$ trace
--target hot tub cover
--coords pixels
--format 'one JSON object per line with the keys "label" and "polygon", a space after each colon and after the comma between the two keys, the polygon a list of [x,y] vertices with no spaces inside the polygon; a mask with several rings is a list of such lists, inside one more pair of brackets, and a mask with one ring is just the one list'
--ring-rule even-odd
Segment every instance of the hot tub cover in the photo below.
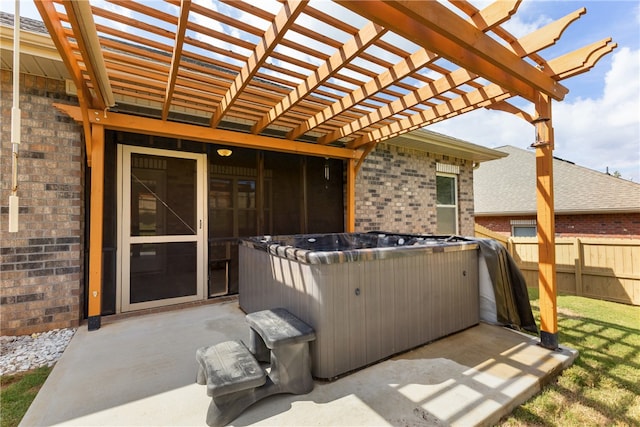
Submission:
{"label": "hot tub cover", "polygon": [[475,239],[479,246],[490,276],[493,290],[497,322],[516,329],[522,329],[537,334],[538,330],[533,315],[528,295],[526,283],[524,277],[511,256],[504,246],[492,239]]}

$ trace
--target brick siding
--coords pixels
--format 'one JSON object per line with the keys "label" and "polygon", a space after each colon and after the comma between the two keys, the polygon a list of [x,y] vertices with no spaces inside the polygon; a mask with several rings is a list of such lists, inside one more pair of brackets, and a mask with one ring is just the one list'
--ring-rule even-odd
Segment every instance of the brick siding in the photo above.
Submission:
{"label": "brick siding", "polygon": [[[640,213],[618,213],[614,214],[588,214],[556,215],[555,220],[556,236],[561,237],[600,237],[623,238],[640,238]],[[516,219],[520,220],[525,219],[531,219],[535,220],[535,216],[521,216],[517,217],[499,216],[482,216],[475,219],[477,223],[493,231],[509,236],[511,235],[511,220]]]}
{"label": "brick siding", "polygon": [[473,172],[471,162],[381,143],[368,156],[363,163],[356,179],[356,231],[364,232],[378,230],[402,233],[436,233],[437,220],[436,215],[436,162],[460,165],[460,172],[458,176],[459,234],[473,236]]}
{"label": "brick siding", "polygon": [[84,161],[80,127],[72,120],[52,107],[52,102],[76,102],[65,94],[65,82],[26,75],[20,75],[20,104],[22,120],[22,132],[18,164],[19,233],[8,233],[8,203],[11,187],[12,154],[10,117],[12,104],[12,73],[3,69],[0,73],[3,96],[1,100],[2,117],[1,134],[0,230],[0,328],[2,335],[20,335],[63,327],[77,326],[82,315],[83,247],[83,179]]}

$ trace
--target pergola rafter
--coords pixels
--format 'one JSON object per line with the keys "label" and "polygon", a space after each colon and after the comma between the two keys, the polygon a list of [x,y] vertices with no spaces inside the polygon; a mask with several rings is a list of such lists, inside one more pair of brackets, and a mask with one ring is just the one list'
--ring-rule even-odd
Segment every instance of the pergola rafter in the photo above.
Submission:
{"label": "pergola rafter", "polygon": [[286,0],[280,12],[276,16],[272,24],[268,28],[261,40],[256,46],[254,51],[247,61],[245,65],[237,75],[229,89],[225,94],[211,119],[211,127],[217,127],[223,117],[229,110],[244,88],[249,84],[268,57],[282,39],[287,30],[291,27],[303,9],[307,1],[295,0]]}
{"label": "pergola rafter", "polygon": [[418,128],[430,124],[468,112],[481,107],[486,107],[494,103],[514,96],[497,85],[491,84],[436,106],[403,120],[375,130],[347,145],[352,148],[358,148],[371,143],[376,143]]}
{"label": "pergola rafter", "polygon": [[180,11],[180,15],[178,19],[177,29],[175,35],[175,44],[171,60],[171,65],[167,82],[162,111],[162,120],[166,120],[168,116],[169,110],[172,100],[179,69],[182,54],[182,50],[184,43],[184,38],[188,23],[188,17],[192,0],[181,0]]}
{"label": "pergola rafter", "polygon": [[[211,7],[187,0],[165,0],[169,7],[145,0],[111,0],[108,8],[72,0],[36,0],[36,6],[78,90],[79,107],[58,106],[83,125],[89,165],[93,153],[98,161],[96,178],[103,174],[104,129],[112,129],[188,138],[201,142],[344,159],[346,163],[346,231],[355,231],[355,177],[360,165],[377,144],[395,136],[484,107],[514,114],[535,125],[538,204],[542,344],[551,348],[557,344],[557,322],[553,228],[552,153],[553,149],[552,100],[561,101],[568,91],[560,82],[590,69],[617,46],[607,38],[551,60],[544,58],[544,50],[558,42],[566,28],[587,12],[583,7],[536,31],[518,38],[502,27],[516,12],[522,0],[499,0],[481,10],[466,0],[450,0],[449,4],[428,0],[396,0],[380,1],[342,0],[310,4],[305,0],[282,0],[270,9],[266,2],[224,0]],[[101,226],[100,179],[92,180],[92,202],[89,294],[89,316],[99,315]],[[523,100],[532,104],[536,113],[527,113],[519,106]]]}
{"label": "pergola rafter", "polygon": [[[464,0],[450,2],[469,18],[465,19],[442,4],[431,1],[392,2],[344,1],[337,3],[359,17],[361,21],[340,18],[334,10],[300,1],[283,2],[277,14],[249,2],[223,2],[217,11],[189,1],[167,0],[178,13],[172,14],[138,0],[110,2],[127,10],[133,17],[95,6],[91,7],[104,61],[103,65],[87,56],[85,29],[78,24],[73,1],[42,1],[36,2],[43,17],[88,108],[106,108],[102,88],[111,84],[119,112],[135,111],[136,100],[157,109],[159,120],[175,120],[176,114],[208,118],[213,128],[228,128],[228,123],[243,124],[237,130],[314,143],[342,146],[356,149],[419,126],[461,114],[492,103],[470,101],[483,93],[496,92],[495,84],[506,94],[534,102],[539,91],[559,101],[567,91],[558,81],[585,71],[616,46],[606,39],[551,61],[541,58],[540,52],[558,41],[563,31],[586,12],[584,7],[522,38],[515,38],[501,26],[516,13],[521,0],[498,1],[481,10]],[[322,31],[304,21],[310,18],[324,24]],[[108,81],[99,83],[96,70],[103,70]]]}
{"label": "pergola rafter", "polygon": [[77,35],[76,40],[81,58],[84,65],[84,70],[88,75],[88,79],[91,83],[92,88],[96,95],[94,101],[97,105],[97,107],[103,109],[115,105],[109,82],[105,70],[104,58],[102,56],[101,52],[97,47],[99,42],[96,28],[94,23],[90,6],[85,2],[74,2],[66,0],[63,3],[72,26],[82,29],[81,33]]}
{"label": "pergola rafter", "polygon": [[[561,101],[567,93],[567,89],[522,60],[511,51],[439,3],[431,1],[417,2],[412,1],[376,2],[363,2],[346,0],[339,3],[357,12],[371,20],[383,23],[388,26],[394,26],[399,34],[416,43],[424,46],[447,59],[480,75],[533,102],[536,97],[534,93],[541,92]],[[403,22],[402,26],[393,23]]]}
{"label": "pergola rafter", "polygon": [[408,58],[403,60],[396,64],[390,69],[378,75],[362,86],[313,116],[287,134],[287,139],[295,139],[318,126],[333,117],[363,101],[377,92],[393,84],[397,79],[401,79],[410,75],[418,69],[422,68],[428,63],[438,56],[423,49],[420,49]]}
{"label": "pergola rafter", "polygon": [[331,77],[334,73],[338,71],[347,63],[385,34],[386,31],[381,27],[374,24],[367,24],[359,33],[347,42],[329,58],[313,73],[296,87],[292,93],[286,97],[275,106],[253,126],[252,133],[259,133],[269,124],[293,107],[319,86]]}

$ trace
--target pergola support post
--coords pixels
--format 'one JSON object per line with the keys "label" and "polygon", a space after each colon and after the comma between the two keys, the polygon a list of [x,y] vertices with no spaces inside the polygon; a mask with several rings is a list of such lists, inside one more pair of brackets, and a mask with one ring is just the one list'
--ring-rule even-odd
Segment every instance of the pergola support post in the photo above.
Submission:
{"label": "pergola support post", "polygon": [[554,140],[551,116],[551,100],[549,96],[539,93],[535,103],[536,113],[536,118],[533,122],[536,130],[536,142],[532,145],[536,151],[536,187],[537,209],[537,231],[539,262],[538,276],[541,329],[540,333],[541,345],[547,349],[558,349],[557,303],[556,259],[555,254],[555,229],[553,179],[553,156]]}
{"label": "pergola support post", "polygon": [[89,247],[89,275],[88,298],[88,330],[98,330],[101,325],[102,277],[103,261],[102,257],[103,235],[104,165],[104,126],[93,124],[91,128],[91,134],[84,137],[91,139],[92,152],[91,177]]}
{"label": "pergola support post", "polygon": [[355,232],[355,192],[356,170],[356,160],[352,159],[347,159],[346,188],[346,218],[345,231],[351,233]]}

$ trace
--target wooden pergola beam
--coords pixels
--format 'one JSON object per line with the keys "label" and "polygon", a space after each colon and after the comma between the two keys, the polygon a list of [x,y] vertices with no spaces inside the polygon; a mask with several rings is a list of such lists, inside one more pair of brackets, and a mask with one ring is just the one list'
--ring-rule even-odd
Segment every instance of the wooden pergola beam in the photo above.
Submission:
{"label": "wooden pergola beam", "polygon": [[397,63],[390,69],[377,76],[365,84],[324,109],[288,133],[287,139],[296,139],[305,133],[320,125],[335,116],[356,105],[374,94],[391,85],[415,71],[421,68],[439,56],[428,52],[424,49],[420,49],[408,58]]}
{"label": "wooden pergola beam", "polygon": [[483,77],[534,103],[537,92],[542,92],[557,100],[562,100],[568,91],[565,87],[531,65],[523,61],[511,51],[442,5],[434,1],[419,1],[399,0],[383,2],[375,2],[351,0],[339,0],[340,4],[372,21],[377,23],[427,49],[470,71]]}
{"label": "wooden pergola beam", "polygon": [[235,101],[257,73],[262,65],[276,47],[288,29],[294,24],[295,20],[307,4],[307,0],[286,0],[283,5],[280,11],[266,31],[261,41],[256,45],[255,49],[243,67],[233,81],[229,89],[222,99],[216,111],[212,116],[210,124],[213,127],[217,127],[225,114],[227,113]]}
{"label": "wooden pergola beam", "polygon": [[[360,151],[346,148],[324,146],[264,136],[212,128],[205,126],[193,125],[156,119],[111,112],[104,114],[102,110],[89,109],[90,124],[98,124],[107,129],[129,132],[135,132],[172,138],[264,150],[340,159],[358,159],[362,156]],[[77,121],[81,121],[83,112],[80,107],[57,103],[53,106],[68,115]]]}
{"label": "wooden pergola beam", "polygon": [[178,23],[175,35],[175,44],[172,55],[168,80],[167,80],[165,96],[161,115],[162,120],[166,120],[168,116],[178,75],[186,31],[188,24],[188,18],[191,4],[191,0],[181,0],[180,9],[180,14],[178,18]]}
{"label": "wooden pergola beam", "polygon": [[493,84],[490,84],[482,88],[453,99],[429,109],[413,115],[407,118],[373,130],[362,136],[348,143],[347,146],[354,149],[360,148],[374,142],[379,142],[409,131],[416,129],[441,120],[444,118],[449,118],[473,110],[473,107],[486,105],[489,102],[498,99],[502,100],[507,97],[514,96],[501,87]]}
{"label": "wooden pergola beam", "polygon": [[[470,81],[477,77],[477,75],[471,74],[466,69],[460,68],[441,78],[418,89],[387,105],[380,108],[357,120],[346,125],[332,133],[319,138],[318,143],[323,144],[330,143],[341,138],[352,134],[403,111],[409,106],[415,106],[437,95],[442,94],[454,88]],[[423,117],[420,112],[410,117],[417,116]]]}
{"label": "wooden pergola beam", "polygon": [[578,19],[586,13],[586,8],[581,8],[531,33],[520,38],[509,45],[513,52],[521,57],[527,56],[531,54],[551,46],[559,40],[562,34],[570,24]]}
{"label": "wooden pergola beam", "polygon": [[533,122],[534,119],[532,115],[526,112],[510,103],[506,101],[500,101],[502,102],[497,102],[490,105],[485,108],[493,110],[507,112],[517,116],[530,123]]}
{"label": "wooden pergola beam", "polygon": [[288,95],[276,105],[255,124],[252,129],[252,133],[260,133],[267,125],[275,120],[297,104],[305,97],[326,81],[336,72],[343,67],[355,57],[379,39],[385,34],[386,30],[376,24],[370,23],[363,27],[353,38],[348,41],[329,58],[314,72],[310,74],[306,80],[301,83]]}
{"label": "wooden pergola beam", "polygon": [[[177,18],[170,14],[163,12],[160,8],[148,6],[139,2],[128,0],[109,0],[109,2],[118,5],[119,7],[126,8],[144,15],[150,16],[154,18],[159,20],[164,21],[173,25],[177,25]],[[127,20],[127,14],[123,14],[122,19]]]}
{"label": "wooden pergola beam", "polygon": [[[434,82],[429,83],[416,91],[405,96],[394,102],[371,113],[365,118],[360,119],[356,122],[346,125],[342,128],[320,138],[318,142],[322,144],[326,144],[358,131],[378,121],[385,119],[432,98],[437,98],[446,92],[455,90],[456,87],[466,83],[470,83],[478,75],[473,75],[463,68],[461,68],[446,75]],[[468,21],[481,31],[485,32],[505,21],[514,14],[521,1],[516,0],[508,2],[497,2],[490,5],[486,8],[476,12]],[[553,43],[558,38],[552,33],[546,37],[543,33],[536,32],[535,43],[527,41],[518,51],[519,57],[524,57],[532,53],[542,45],[546,47]],[[346,105],[354,99],[358,99],[359,92],[355,91],[344,99]],[[335,104],[323,111],[324,117],[330,115],[326,111],[334,108]],[[397,80],[403,76],[395,73],[391,73]],[[363,146],[371,141],[362,141]],[[309,120],[317,121],[315,117]],[[342,101],[338,105],[342,106]]]}
{"label": "wooden pergola beam", "polygon": [[88,108],[93,105],[97,105],[97,101],[88,89],[86,82],[82,75],[82,71],[76,62],[72,61],[73,53],[70,45],[64,34],[65,30],[60,23],[53,2],[49,0],[43,1],[34,2],[50,35],[52,40],[62,59],[65,66],[70,74],[78,93],[78,101],[83,111],[81,121],[85,137],[85,146],[87,159],[87,163],[91,168],[92,162],[92,157],[91,130],[88,118]]}
{"label": "wooden pergola beam", "polygon": [[81,56],[92,84],[92,88],[96,95],[94,107],[104,109],[115,105],[115,101],[105,67],[104,60],[101,50],[100,43],[94,21],[91,7],[88,2],[81,2],[65,0],[63,2],[69,21],[74,32],[74,37],[78,45]]}
{"label": "wooden pergola beam", "polygon": [[[520,5],[522,0],[501,0],[493,3],[481,10],[477,11],[473,11],[470,15],[470,20],[478,29],[491,29],[509,20],[516,12]],[[451,0],[451,3],[463,9],[470,6],[473,7],[467,1]]]}
{"label": "wooden pergola beam", "polygon": [[547,67],[548,73],[559,79],[568,78],[588,71],[603,57],[612,51],[617,47],[617,43],[611,43],[611,38],[606,38],[552,60],[548,61]]}

